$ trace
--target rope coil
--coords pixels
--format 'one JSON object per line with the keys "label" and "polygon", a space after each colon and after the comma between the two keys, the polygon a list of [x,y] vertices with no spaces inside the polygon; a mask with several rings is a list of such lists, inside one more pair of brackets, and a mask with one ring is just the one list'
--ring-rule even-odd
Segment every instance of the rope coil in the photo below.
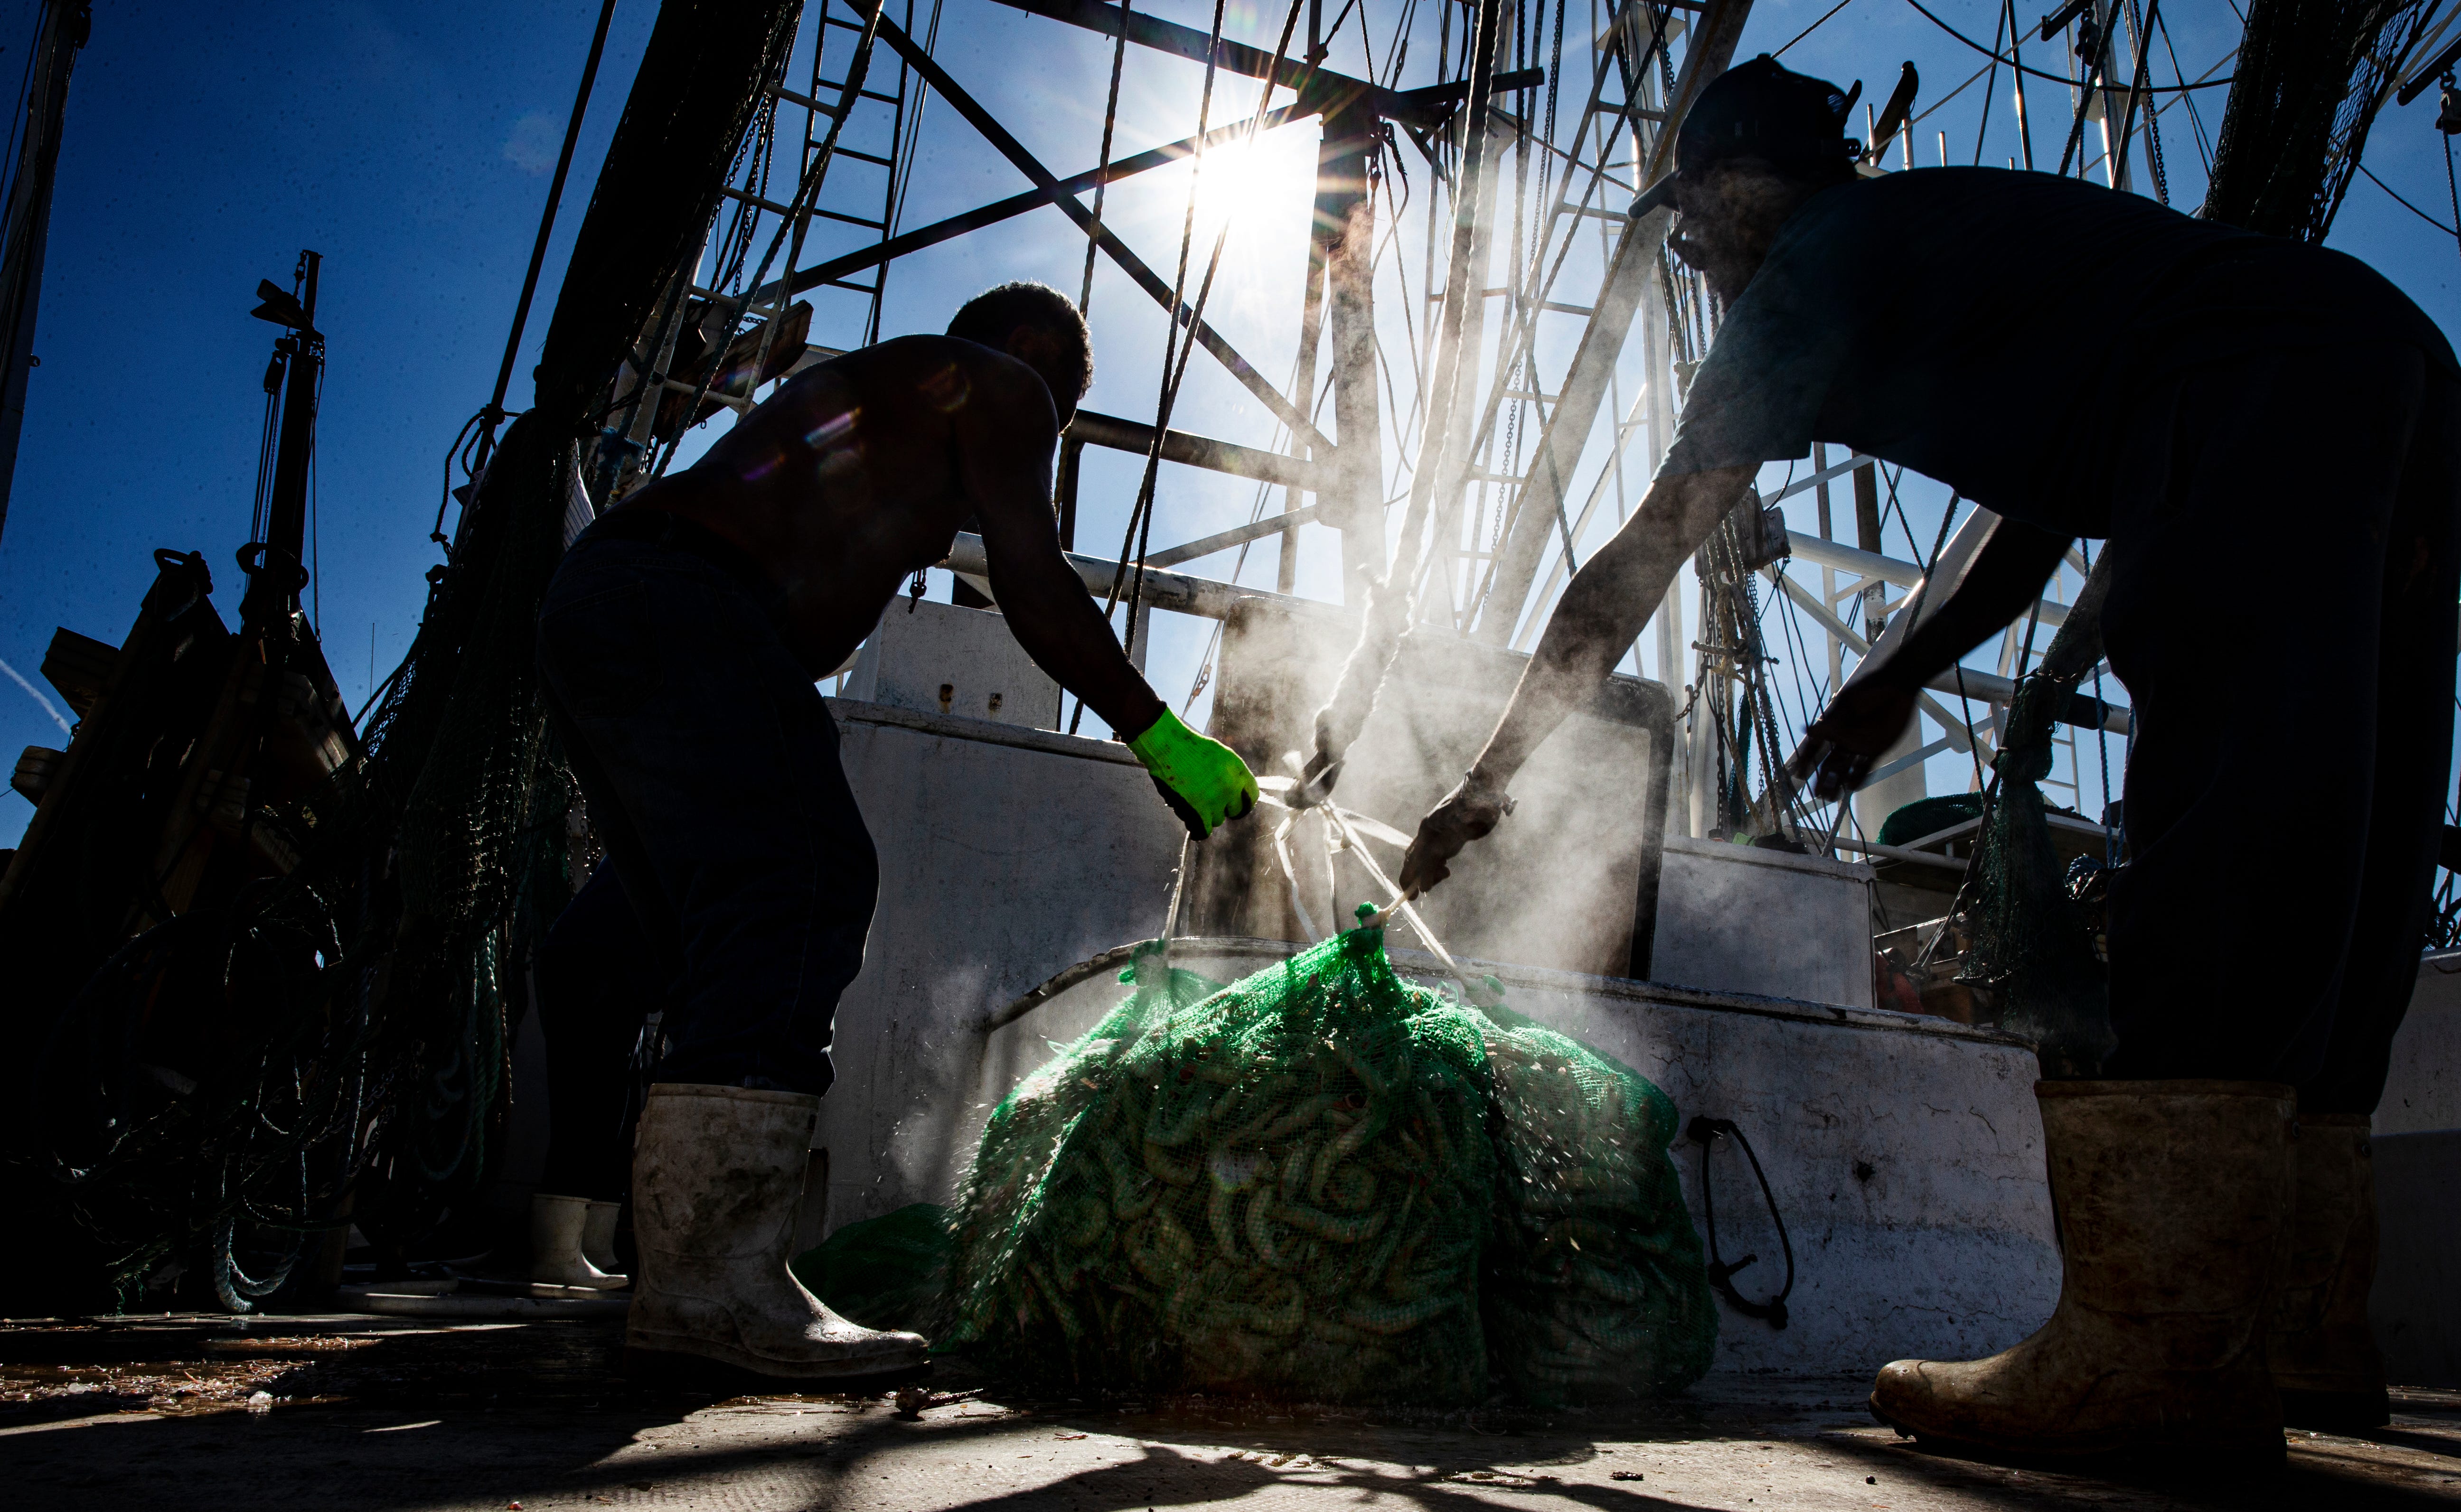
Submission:
{"label": "rope coil", "polygon": [[[1733,1119],[1696,1116],[1686,1127],[1686,1137],[1702,1147],[1701,1186],[1705,1235],[1709,1253],[1707,1271],[1708,1283],[1740,1313],[1767,1321],[1772,1330],[1784,1330],[1789,1322],[1787,1301],[1796,1281],[1796,1267],[1785,1224],[1763,1168],[1748,1140]],[[1758,1304],[1743,1296],[1731,1282],[1734,1275],[1759,1260],[1757,1253],[1748,1253],[1732,1263],[1723,1262],[1719,1249],[1708,1154],[1716,1139],[1731,1137],[1749,1161],[1776,1229],[1786,1266],[1786,1280],[1775,1295]]]}

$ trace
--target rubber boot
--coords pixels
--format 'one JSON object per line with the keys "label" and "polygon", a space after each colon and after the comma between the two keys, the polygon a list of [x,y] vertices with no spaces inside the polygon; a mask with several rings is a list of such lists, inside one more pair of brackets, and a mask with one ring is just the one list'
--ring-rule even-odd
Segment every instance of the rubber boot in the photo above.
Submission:
{"label": "rubber boot", "polygon": [[630,1277],[618,1270],[613,1246],[617,1219],[621,1204],[617,1203],[593,1201],[588,1203],[581,1238],[582,1254],[590,1265],[607,1275],[618,1286],[630,1286]]}
{"label": "rubber boot", "polygon": [[2288,1424],[2317,1429],[2345,1431],[2382,1426],[2390,1420],[2383,1364],[2374,1342],[2366,1306],[2379,1247],[2368,1117],[2362,1115],[2302,1115],[2299,1121],[2292,1235],[2268,1344],[2269,1361]]}
{"label": "rubber boot", "polygon": [[531,1203],[531,1256],[529,1277],[533,1283],[589,1289],[610,1289],[626,1286],[626,1278],[602,1271],[584,1256],[583,1236],[589,1203],[584,1198],[535,1193]]}
{"label": "rubber boot", "polygon": [[2018,1455],[2070,1456],[2158,1449],[2280,1456],[2282,1416],[2264,1352],[2292,1197],[2294,1092],[2284,1085],[2212,1080],[2038,1082],[2050,1189],[2064,1247],[2063,1291],[2051,1319],[2026,1340],[1990,1358],[1959,1364],[1900,1359],[1880,1372],[1870,1405],[1880,1421],[1921,1439]]}
{"label": "rubber boot", "polygon": [[787,1265],[818,1098],[807,1095],[712,1085],[666,1083],[652,1086],[638,1128],[633,1178],[634,1231],[639,1266],[627,1331],[627,1367],[655,1371],[709,1360],[764,1376],[792,1379],[832,1379],[914,1371],[928,1364],[927,1342],[917,1334],[866,1330],[834,1314],[792,1277]]}

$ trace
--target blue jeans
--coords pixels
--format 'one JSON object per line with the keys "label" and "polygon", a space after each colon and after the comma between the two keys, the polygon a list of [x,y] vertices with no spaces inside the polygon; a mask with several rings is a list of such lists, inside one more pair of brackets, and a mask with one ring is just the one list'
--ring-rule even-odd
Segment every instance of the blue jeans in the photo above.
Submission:
{"label": "blue jeans", "polygon": [[813,682],[775,628],[769,591],[723,542],[671,516],[616,512],[587,530],[558,565],[540,610],[538,652],[548,707],[666,988],[669,1054],[652,1078],[823,1094],[834,1079],[829,1052],[836,1003],[860,970],[878,884],[877,857],[841,767],[838,732]]}

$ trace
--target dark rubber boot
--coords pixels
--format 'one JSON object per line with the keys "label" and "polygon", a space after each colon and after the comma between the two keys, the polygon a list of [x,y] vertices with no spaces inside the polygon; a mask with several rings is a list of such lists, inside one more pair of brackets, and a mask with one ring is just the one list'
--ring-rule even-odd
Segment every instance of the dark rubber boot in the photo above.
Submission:
{"label": "dark rubber boot", "polygon": [[2366,1305],[2377,1259],[2378,1236],[2368,1117],[2362,1115],[2302,1115],[2299,1121],[2292,1236],[2268,1343],[2268,1357],[2288,1424],[2331,1432],[2381,1427],[2390,1419],[2382,1360],[2372,1338]]}
{"label": "dark rubber boot", "polygon": [[2063,1290],[2053,1317],[2032,1336],[2001,1353],[1975,1362],[1895,1361],[1880,1373],[1870,1404],[1880,1420],[1920,1439],[2020,1455],[2076,1456],[2155,1450],[2281,1455],[2282,1416],[2265,1352],[2291,1199],[2294,1092],[2284,1085],[2207,1080],[2038,1082],[2049,1179],[2064,1245]]}

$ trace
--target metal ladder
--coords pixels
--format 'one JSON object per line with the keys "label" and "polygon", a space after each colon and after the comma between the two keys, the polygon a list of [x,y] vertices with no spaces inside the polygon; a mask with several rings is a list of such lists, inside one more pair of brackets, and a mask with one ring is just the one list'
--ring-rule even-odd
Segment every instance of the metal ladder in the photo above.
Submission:
{"label": "metal ladder", "polygon": [[[785,246],[729,330],[706,332],[713,351],[723,351],[743,333],[786,320],[795,304],[795,278],[819,229],[845,225],[857,233],[853,245],[878,245],[891,234],[917,115],[911,69],[899,58],[892,92],[870,87],[885,77],[888,50],[874,49],[874,71],[858,93],[849,95],[842,59],[838,78],[827,77],[832,32],[860,36],[864,21],[845,0],[822,0],[808,43],[799,40],[769,85],[706,241],[653,316],[639,354],[651,377],[626,393],[600,445],[601,493],[611,500],[664,469],[674,450],[655,451],[657,401],[672,393],[694,394],[744,415],[760,402],[760,384],[738,395],[703,382],[707,373],[672,371],[688,310],[745,300],[744,282],[782,223]],[[850,291],[861,301],[831,322],[849,348],[878,339],[886,265],[868,283],[830,278],[816,286]],[[848,114],[815,202],[801,206],[791,202],[840,113]],[[800,140],[782,173],[778,140],[781,111],[800,116]],[[783,377],[837,350],[808,342]],[[839,170],[858,164],[880,171],[867,183]],[[798,54],[808,58],[801,90],[789,84]]]}

